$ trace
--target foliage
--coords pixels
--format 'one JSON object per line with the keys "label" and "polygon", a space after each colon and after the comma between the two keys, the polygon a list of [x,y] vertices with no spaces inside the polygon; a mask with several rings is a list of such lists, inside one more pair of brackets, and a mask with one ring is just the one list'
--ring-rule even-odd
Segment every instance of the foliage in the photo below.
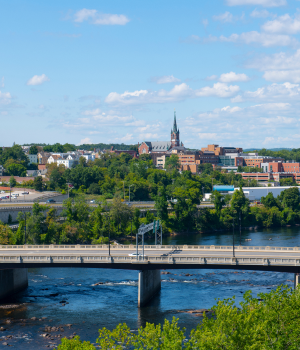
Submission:
{"label": "foliage", "polygon": [[[117,349],[115,350],[128,349],[139,350],[143,349],[178,350],[184,349],[189,350],[214,350],[218,349],[235,350],[288,349],[295,350],[299,348],[300,326],[300,320],[299,316],[300,306],[299,289],[293,290],[285,286],[280,286],[269,293],[260,293],[257,298],[252,295],[250,290],[246,292],[241,303],[237,306],[234,298],[219,300],[212,310],[213,317],[209,317],[204,313],[202,322],[186,336],[185,329],[178,326],[178,319],[174,318],[171,322],[166,319],[163,325],[156,325],[147,323],[145,327],[139,327],[137,334],[132,332],[126,324],[119,324],[113,331],[103,328],[99,330],[99,336],[96,341],[102,350]],[[86,349],[94,349],[90,343],[81,343],[78,337],[71,340],[63,339],[57,350]]]}
{"label": "foliage", "polygon": [[14,177],[13,174],[10,178],[9,183],[10,187],[15,187],[17,183],[17,182]]}
{"label": "foliage", "polygon": [[36,145],[32,145],[34,146],[31,146],[29,150],[29,154],[36,155],[38,154],[38,147]]}
{"label": "foliage", "polygon": [[26,167],[29,162],[28,158],[23,151],[20,145],[12,145],[14,146],[8,148],[0,149],[0,165],[6,165],[3,167],[6,167],[8,163],[5,163],[9,160],[22,165]]}
{"label": "foliage", "polygon": [[72,339],[62,338],[61,343],[57,348],[57,350],[93,350],[97,348],[94,345],[87,341],[81,341],[79,336],[76,336]]}
{"label": "foliage", "polygon": [[43,180],[41,176],[36,176],[38,177],[35,177],[33,182],[33,186],[36,191],[42,191],[43,189]]}
{"label": "foliage", "polygon": [[6,167],[5,169],[8,174],[8,175],[17,176],[25,177],[26,175],[26,170],[27,170],[25,166],[21,164],[13,163],[9,164],[11,165],[5,165]]}
{"label": "foliage", "polygon": [[174,170],[178,170],[180,167],[180,163],[179,158],[177,154],[172,154],[171,156],[166,158],[165,163],[165,169],[169,172],[173,172]]}

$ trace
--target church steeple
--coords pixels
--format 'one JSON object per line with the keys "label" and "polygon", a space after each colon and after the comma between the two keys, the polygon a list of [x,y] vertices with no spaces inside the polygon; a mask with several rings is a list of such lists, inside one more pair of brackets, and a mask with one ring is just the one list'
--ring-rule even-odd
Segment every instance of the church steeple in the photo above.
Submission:
{"label": "church steeple", "polygon": [[172,147],[179,146],[180,144],[180,135],[178,127],[177,129],[176,112],[174,108],[174,117],[173,128],[171,130],[171,143]]}
{"label": "church steeple", "polygon": [[176,111],[174,109],[174,117],[173,128],[173,132],[176,133],[177,133],[178,130],[177,129],[176,115]]}

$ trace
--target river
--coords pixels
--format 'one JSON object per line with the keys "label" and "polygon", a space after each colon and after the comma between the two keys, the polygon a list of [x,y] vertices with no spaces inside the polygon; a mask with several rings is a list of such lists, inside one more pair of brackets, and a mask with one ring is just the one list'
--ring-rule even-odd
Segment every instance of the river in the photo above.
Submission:
{"label": "river", "polygon": [[[263,292],[267,292],[281,284],[286,284],[292,287],[294,275],[287,273],[245,271],[223,270],[167,270],[170,274],[162,275],[162,288],[160,294],[146,307],[139,310],[137,306],[137,288],[138,272],[122,270],[75,268],[38,268],[29,270],[29,285],[28,289],[14,297],[6,304],[0,304],[0,325],[7,330],[0,332],[0,347],[4,342],[16,349],[35,349],[52,348],[59,343],[59,336],[70,336],[76,333],[83,339],[95,342],[99,328],[105,327],[111,329],[119,323],[126,322],[131,329],[135,330],[147,322],[156,323],[162,323],[166,318],[170,320],[175,316],[179,319],[179,325],[187,328],[187,331],[196,326],[201,318],[181,311],[205,308],[209,308],[215,304],[217,298],[228,298],[235,295],[237,303],[241,301],[245,291],[251,289],[254,295]],[[267,229],[255,231],[242,231],[242,245],[300,246],[300,227],[292,228]],[[232,245],[232,233],[228,232],[173,236],[165,238],[162,244],[181,244]],[[52,332],[45,331],[46,326],[56,327],[61,326],[62,328]],[[236,243],[239,243],[239,233],[236,233]],[[46,333],[52,334],[48,337],[42,337]],[[94,285],[99,282],[104,282],[100,285]]]}

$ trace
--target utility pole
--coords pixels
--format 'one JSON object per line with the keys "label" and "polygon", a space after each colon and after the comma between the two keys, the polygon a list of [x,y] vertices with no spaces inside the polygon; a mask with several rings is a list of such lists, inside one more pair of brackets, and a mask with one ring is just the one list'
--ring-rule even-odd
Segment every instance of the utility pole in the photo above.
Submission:
{"label": "utility pole", "polygon": [[11,201],[11,192],[12,188],[10,184],[10,203]]}
{"label": "utility pole", "polygon": [[26,233],[26,214],[28,213],[24,212],[25,218],[24,234],[24,244],[26,244],[26,237],[27,239],[26,235],[27,231]]}
{"label": "utility pole", "polygon": [[235,252],[234,245],[235,247],[234,236],[234,216],[233,218],[233,257],[235,257]]}
{"label": "utility pole", "polygon": [[129,188],[129,203],[130,201],[130,187],[134,185],[130,185]]}
{"label": "utility pole", "polygon": [[109,257],[110,255],[110,215],[108,215],[108,217],[109,221],[108,219],[109,227],[109,242],[108,246],[109,250]]}
{"label": "utility pole", "polygon": [[239,214],[240,230],[240,247],[241,245],[241,210]]}
{"label": "utility pole", "polygon": [[124,199],[125,201],[125,191],[124,180],[123,182],[123,189]]}

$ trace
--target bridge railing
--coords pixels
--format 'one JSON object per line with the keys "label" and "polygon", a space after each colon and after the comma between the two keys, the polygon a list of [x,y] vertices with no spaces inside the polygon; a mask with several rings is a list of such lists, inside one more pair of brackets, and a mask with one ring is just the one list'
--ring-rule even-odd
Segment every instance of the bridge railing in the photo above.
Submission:
{"label": "bridge railing", "polygon": [[[11,250],[21,250],[25,249],[38,250],[42,249],[43,250],[66,250],[64,249],[73,250],[108,250],[108,245],[79,245],[75,244],[73,245],[0,245],[0,249]],[[161,245],[157,246],[153,245],[145,245],[145,249],[156,250],[187,250],[191,251],[196,250],[226,251],[231,251],[233,246],[213,245]],[[287,247],[265,246],[235,246],[235,251],[300,251],[300,247]],[[133,250],[137,249],[135,245],[131,245],[111,244],[110,247],[111,250]]]}
{"label": "bridge railing", "polygon": [[227,266],[234,265],[248,265],[287,266],[300,266],[300,258],[293,258],[283,257],[285,258],[271,257],[267,258],[263,257],[251,257],[247,256],[241,257],[210,257],[188,256],[145,256],[144,261],[142,256],[137,258],[124,255],[125,256],[86,256],[82,255],[62,256],[53,255],[49,256],[42,255],[38,256],[24,255],[26,256],[0,256],[0,266],[5,263],[14,264],[20,264],[24,263],[35,264],[69,264],[80,264],[84,265],[86,263],[91,264],[95,263],[99,264],[119,264],[117,263],[126,264],[135,264],[139,265],[144,264],[163,264],[172,265],[176,264],[227,265]]}

